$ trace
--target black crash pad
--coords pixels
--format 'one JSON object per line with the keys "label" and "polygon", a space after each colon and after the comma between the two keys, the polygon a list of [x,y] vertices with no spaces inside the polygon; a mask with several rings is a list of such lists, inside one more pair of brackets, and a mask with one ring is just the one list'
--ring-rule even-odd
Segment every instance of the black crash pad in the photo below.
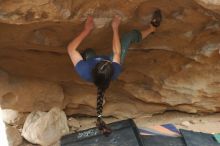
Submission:
{"label": "black crash pad", "polygon": [[217,143],[217,141],[215,141],[213,135],[205,133],[197,132],[190,131],[186,130],[180,129],[180,131],[187,146],[220,146],[220,144]]}
{"label": "black crash pad", "polygon": [[144,144],[146,146],[186,146],[183,139],[181,138],[183,137],[171,137],[167,136],[155,135],[150,135],[148,136],[141,136]]}
{"label": "black crash pad", "polygon": [[112,132],[110,136],[106,137],[100,133],[98,129],[97,128],[93,128],[75,133],[70,134],[62,137],[61,140],[61,146],[144,146],[141,139],[137,128],[133,120],[129,119],[130,120],[126,120],[117,122],[115,122],[107,125],[112,129]]}

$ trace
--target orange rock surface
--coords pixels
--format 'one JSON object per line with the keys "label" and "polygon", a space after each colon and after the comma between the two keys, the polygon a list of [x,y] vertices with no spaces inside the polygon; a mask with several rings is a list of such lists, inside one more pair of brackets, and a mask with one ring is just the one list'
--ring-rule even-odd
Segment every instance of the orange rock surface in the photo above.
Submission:
{"label": "orange rock surface", "polygon": [[117,81],[112,82],[111,86],[106,95],[106,102],[104,106],[104,115],[118,117],[135,117],[160,113],[169,110],[177,110],[191,113],[216,112],[220,112],[220,57],[219,53],[220,45],[220,5],[218,1],[204,0],[121,0],[113,0],[109,1],[105,0],[47,0],[0,0],[0,105],[4,108],[10,108],[25,112],[30,112],[34,110],[48,111],[51,107],[56,106],[63,108],[68,115],[77,114],[96,115],[96,90],[94,86],[83,81],[79,77],[75,72],[72,64],[66,50],[67,44],[82,30],[84,21],[88,15],[93,15],[96,27],[92,33],[82,44],[79,48],[80,52],[87,47],[92,47],[100,54],[107,54],[111,52],[112,32],[110,23],[113,16],[116,14],[122,15],[122,24],[120,27],[120,35],[135,28],[140,29],[145,28],[149,22],[153,12],[156,8],[160,8],[163,13],[163,22],[155,34],[151,35],[140,43],[131,46],[123,68],[123,72]]}

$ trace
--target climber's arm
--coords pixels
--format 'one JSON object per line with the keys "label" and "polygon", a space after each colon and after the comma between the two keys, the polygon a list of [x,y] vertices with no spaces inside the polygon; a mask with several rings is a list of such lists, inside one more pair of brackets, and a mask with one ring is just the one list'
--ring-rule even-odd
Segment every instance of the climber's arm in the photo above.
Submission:
{"label": "climber's arm", "polygon": [[68,44],[67,50],[70,57],[74,65],[75,66],[79,61],[83,60],[82,56],[81,55],[77,50],[77,49],[80,44],[86,37],[91,31],[93,29],[94,25],[93,21],[93,17],[89,16],[86,21],[84,29],[79,35]]}
{"label": "climber's arm", "polygon": [[121,52],[121,45],[119,35],[119,29],[118,29],[120,22],[121,19],[120,16],[118,16],[116,15],[112,22],[113,36],[112,48],[113,52],[113,62],[116,62],[120,64]]}
{"label": "climber's arm", "polygon": [[75,39],[70,42],[67,48],[68,53],[74,65],[75,66],[80,60],[84,60],[83,59],[81,55],[77,50],[77,48],[80,44],[85,38],[88,34],[88,32],[84,30],[75,38]]}

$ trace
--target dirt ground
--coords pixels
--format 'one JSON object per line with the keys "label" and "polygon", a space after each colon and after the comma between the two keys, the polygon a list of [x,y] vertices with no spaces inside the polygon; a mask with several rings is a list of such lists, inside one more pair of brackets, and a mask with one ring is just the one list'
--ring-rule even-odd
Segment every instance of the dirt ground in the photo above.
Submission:
{"label": "dirt ground", "polygon": [[[176,112],[170,111],[172,112],[168,112],[161,114],[155,115],[152,117],[142,117],[135,119],[134,120],[138,127],[146,127],[170,123],[174,124],[178,128],[191,130],[200,132],[211,133],[220,133],[220,113],[212,114],[207,114],[201,115],[189,114],[180,112]],[[77,118],[80,122],[81,127],[76,131],[82,130],[96,126],[95,125],[95,118]],[[106,123],[109,123],[120,120],[122,119],[109,118],[105,118]]]}

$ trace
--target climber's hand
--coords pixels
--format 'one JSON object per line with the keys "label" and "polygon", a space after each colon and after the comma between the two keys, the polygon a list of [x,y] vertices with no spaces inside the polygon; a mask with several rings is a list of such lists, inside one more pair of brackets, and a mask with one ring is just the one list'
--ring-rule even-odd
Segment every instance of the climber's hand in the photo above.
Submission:
{"label": "climber's hand", "polygon": [[121,21],[121,17],[119,15],[115,15],[112,21],[112,28],[115,29],[113,28],[118,28],[119,24],[120,26]]}
{"label": "climber's hand", "polygon": [[93,17],[92,16],[88,16],[86,22],[85,23],[84,30],[89,31],[89,32],[94,28],[94,24]]}

